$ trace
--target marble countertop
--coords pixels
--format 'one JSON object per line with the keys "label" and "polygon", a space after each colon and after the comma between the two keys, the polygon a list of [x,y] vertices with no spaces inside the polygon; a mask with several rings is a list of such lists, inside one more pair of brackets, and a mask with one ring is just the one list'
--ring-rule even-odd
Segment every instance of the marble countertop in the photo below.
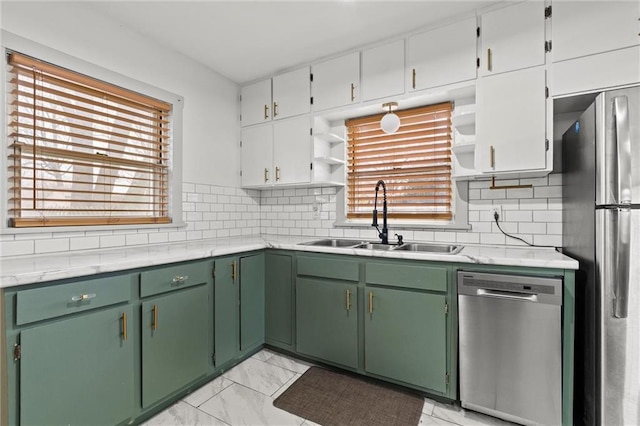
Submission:
{"label": "marble countertop", "polygon": [[446,254],[399,251],[386,251],[346,248],[300,246],[299,243],[319,239],[320,237],[300,237],[269,235],[203,240],[188,242],[75,252],[30,256],[0,257],[0,288],[36,283],[96,274],[232,254],[267,248],[376,257],[483,264],[564,269],[578,269],[578,262],[552,249],[522,247],[467,245],[457,254],[450,255]]}

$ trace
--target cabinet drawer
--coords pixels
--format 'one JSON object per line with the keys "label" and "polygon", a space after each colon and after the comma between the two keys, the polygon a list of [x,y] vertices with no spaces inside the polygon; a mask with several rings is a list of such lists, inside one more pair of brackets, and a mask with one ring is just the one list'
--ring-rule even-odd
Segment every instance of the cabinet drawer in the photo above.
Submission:
{"label": "cabinet drawer", "polygon": [[448,269],[444,267],[432,266],[425,266],[412,263],[380,262],[367,262],[366,267],[366,284],[377,284],[398,287],[447,292],[448,274]]}
{"label": "cabinet drawer", "polygon": [[145,297],[205,283],[212,277],[212,263],[209,261],[183,264],[176,264],[143,272],[140,276],[140,296]]}
{"label": "cabinet drawer", "polygon": [[337,279],[351,281],[359,281],[359,263],[356,261],[338,257],[322,256],[310,256],[298,255],[297,260],[297,274],[300,275]]}
{"label": "cabinet drawer", "polygon": [[101,307],[128,301],[131,294],[131,275],[120,275],[116,276],[92,279],[29,290],[19,291],[16,296],[16,324],[20,325],[41,320],[94,309]]}

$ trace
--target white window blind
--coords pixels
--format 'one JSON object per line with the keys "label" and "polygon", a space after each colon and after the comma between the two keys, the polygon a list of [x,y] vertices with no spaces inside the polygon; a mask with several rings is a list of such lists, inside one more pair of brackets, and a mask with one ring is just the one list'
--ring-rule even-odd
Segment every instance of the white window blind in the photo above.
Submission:
{"label": "white window blind", "polygon": [[347,173],[347,219],[371,218],[373,208],[376,182],[381,179],[385,182],[387,190],[389,218],[427,220],[451,220],[453,215],[452,207],[451,156],[451,102],[394,112],[400,117],[401,123],[399,130],[393,134],[385,134],[380,127],[380,120],[384,114],[346,120],[348,140],[347,149],[348,166]]}
{"label": "white window blind", "polygon": [[9,226],[18,227],[125,224],[169,223],[168,198],[170,123],[171,105],[12,51],[8,57],[10,78],[9,89]]}

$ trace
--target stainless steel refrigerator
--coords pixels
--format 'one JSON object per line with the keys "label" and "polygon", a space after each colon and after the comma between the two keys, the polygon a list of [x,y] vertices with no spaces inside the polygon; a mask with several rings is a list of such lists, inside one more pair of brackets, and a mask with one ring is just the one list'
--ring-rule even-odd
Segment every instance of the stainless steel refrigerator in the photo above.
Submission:
{"label": "stainless steel refrigerator", "polygon": [[640,426],[640,86],[627,89],[605,92],[598,95],[595,100],[563,136],[563,238],[564,253],[580,261],[576,284],[575,424],[628,425]]}

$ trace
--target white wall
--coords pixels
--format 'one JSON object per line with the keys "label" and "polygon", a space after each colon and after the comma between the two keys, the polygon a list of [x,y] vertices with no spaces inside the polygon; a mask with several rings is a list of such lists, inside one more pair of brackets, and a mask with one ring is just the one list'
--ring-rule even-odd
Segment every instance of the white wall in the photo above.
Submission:
{"label": "white wall", "polygon": [[[93,10],[90,5],[80,2],[11,2],[1,1],[0,6],[0,27],[7,31],[91,63],[184,97],[183,146],[183,180],[188,182],[236,187],[240,186],[239,171],[239,115],[238,88],[236,84],[177,52],[169,50],[140,35],[133,30]],[[170,22],[159,22],[158,25],[170,25]]]}

